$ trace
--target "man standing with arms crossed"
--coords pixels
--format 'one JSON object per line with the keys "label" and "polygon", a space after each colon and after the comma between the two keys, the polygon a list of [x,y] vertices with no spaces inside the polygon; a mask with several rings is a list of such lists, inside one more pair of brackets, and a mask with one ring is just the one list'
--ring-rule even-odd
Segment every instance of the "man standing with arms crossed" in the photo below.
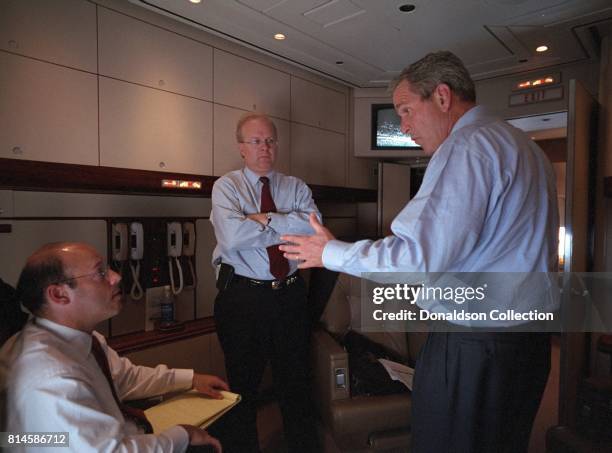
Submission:
{"label": "man standing with arms crossed", "polygon": [[243,169],[230,172],[217,180],[213,186],[211,219],[217,240],[212,262],[219,267],[217,285],[219,292],[216,299],[214,312],[218,335],[225,357],[228,380],[233,391],[242,395],[243,401],[222,419],[219,433],[225,452],[246,453],[259,452],[256,423],[256,398],[266,364],[270,362],[283,419],[284,429],[289,452],[314,452],[317,448],[316,430],[310,398],[309,343],[310,333],[305,284],[297,272],[297,263],[284,258],[278,248],[281,234],[313,234],[308,218],[311,214],[320,220],[320,215],[314,203],[310,189],[298,178],[284,175],[273,170],[278,148],[276,127],[269,117],[259,114],[245,114],[237,124],[236,133],[240,153],[245,165]]}
{"label": "man standing with arms crossed", "polygon": [[[306,237],[286,234],[282,239],[295,244],[280,246],[287,257],[302,260],[301,268],[320,266],[357,275],[363,272],[462,272],[543,273],[555,270],[557,245],[558,219],[554,174],[546,156],[526,135],[475,104],[475,87],[464,64],[451,52],[430,53],[403,71],[393,92],[393,101],[401,122],[402,132],[411,136],[431,158],[419,192],[398,214],[391,225],[393,235],[377,241],[362,241],[352,244],[336,241],[329,231],[311,219],[316,235]],[[550,369],[550,336],[543,333],[511,333],[484,329],[480,332],[455,332],[451,329],[431,332],[417,362],[412,401],[412,453],[522,453],[527,451],[531,428]],[[529,306],[534,300],[517,284],[502,302],[509,308],[554,310],[555,300],[539,300],[537,308]]]}

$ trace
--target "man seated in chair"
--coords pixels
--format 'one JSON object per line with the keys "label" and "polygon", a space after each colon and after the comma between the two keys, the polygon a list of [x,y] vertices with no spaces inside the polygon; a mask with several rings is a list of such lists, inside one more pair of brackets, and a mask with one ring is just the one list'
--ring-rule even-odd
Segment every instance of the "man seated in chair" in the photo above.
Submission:
{"label": "man seated in chair", "polygon": [[[94,331],[95,326],[119,313],[122,306],[122,296],[119,286],[121,277],[109,268],[93,247],[82,243],[54,243],[43,246],[29,258],[20,276],[17,288],[17,298],[33,315],[21,331],[9,339],[0,351],[1,388],[6,397],[6,425],[0,431],[17,432],[66,432],[69,437],[69,449],[59,447],[57,451],[94,452],[136,451],[141,452],[184,452],[189,445],[206,445],[218,452],[222,451],[219,442],[202,429],[187,425],[175,426],[154,435],[143,412],[122,403],[128,400],[141,399],[173,391],[194,389],[213,397],[220,397],[219,390],[228,390],[227,384],[219,378],[195,373],[185,369],[168,369],[164,364],[151,368],[134,365],[110,348],[102,335]],[[29,450],[29,446],[21,444],[15,450]]]}

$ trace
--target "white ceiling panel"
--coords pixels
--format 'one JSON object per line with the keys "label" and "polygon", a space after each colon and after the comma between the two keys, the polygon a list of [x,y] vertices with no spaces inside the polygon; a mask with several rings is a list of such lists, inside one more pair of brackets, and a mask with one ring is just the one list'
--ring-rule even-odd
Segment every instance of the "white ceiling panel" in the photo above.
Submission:
{"label": "white ceiling panel", "polygon": [[[612,19],[612,3],[607,0],[413,0],[414,12],[402,13],[398,7],[407,1],[399,0],[207,0],[195,5],[186,0],[129,0],[133,3],[175,18],[185,20],[213,33],[251,45],[261,51],[353,86],[364,87],[382,85],[394,77],[407,65],[431,51],[446,49],[454,52],[463,59],[474,78],[478,79],[596,58],[597,47],[588,42],[590,34],[583,31]],[[542,55],[535,53],[535,46],[546,43],[551,50]],[[280,32],[288,37],[283,41],[274,40],[273,35]]]}

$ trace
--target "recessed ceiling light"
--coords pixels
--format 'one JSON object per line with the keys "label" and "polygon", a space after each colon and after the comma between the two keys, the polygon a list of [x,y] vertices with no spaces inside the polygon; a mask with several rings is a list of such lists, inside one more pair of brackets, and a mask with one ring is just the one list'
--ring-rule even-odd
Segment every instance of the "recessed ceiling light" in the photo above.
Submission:
{"label": "recessed ceiling light", "polygon": [[414,11],[416,7],[414,6],[416,5],[408,4],[404,4],[400,6],[399,5],[399,10],[406,13]]}
{"label": "recessed ceiling light", "polygon": [[548,46],[544,45],[540,45],[542,46],[538,46],[536,49],[537,52],[544,52],[548,50]]}
{"label": "recessed ceiling light", "polygon": [[286,39],[286,37],[285,35],[281,33],[278,33],[274,35],[274,39],[278,40],[282,40]]}
{"label": "recessed ceiling light", "polygon": [[197,4],[201,3],[201,0],[188,0],[192,3]]}

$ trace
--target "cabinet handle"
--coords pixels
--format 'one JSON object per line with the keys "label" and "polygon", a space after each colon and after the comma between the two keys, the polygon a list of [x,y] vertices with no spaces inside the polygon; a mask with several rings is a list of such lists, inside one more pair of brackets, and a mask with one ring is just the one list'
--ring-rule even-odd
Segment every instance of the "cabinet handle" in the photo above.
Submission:
{"label": "cabinet handle", "polygon": [[165,168],[166,166],[165,162],[161,161],[159,164],[160,169],[161,168]]}
{"label": "cabinet handle", "polygon": [[159,87],[160,86],[164,86],[165,85],[165,81],[162,79],[161,78],[158,82]]}
{"label": "cabinet handle", "polygon": [[17,41],[13,40],[9,40],[8,43],[9,48],[14,49],[18,49],[19,47],[19,45]]}
{"label": "cabinet handle", "polygon": [[14,146],[12,150],[13,154],[17,155],[21,155],[23,154],[23,150],[18,146]]}

